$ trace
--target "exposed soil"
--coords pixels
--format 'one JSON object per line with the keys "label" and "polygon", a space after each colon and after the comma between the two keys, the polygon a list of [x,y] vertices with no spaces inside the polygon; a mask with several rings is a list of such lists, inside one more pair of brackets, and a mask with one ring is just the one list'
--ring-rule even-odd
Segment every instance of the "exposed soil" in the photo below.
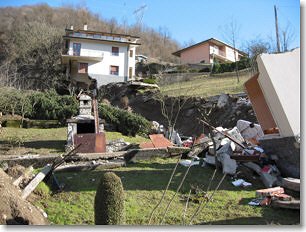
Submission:
{"label": "exposed soil", "polygon": [[5,173],[1,168],[0,170],[0,199],[1,197],[0,206],[0,224],[17,225],[45,225],[49,224],[49,223],[40,210],[29,202],[21,198],[21,191],[16,187],[12,183],[12,178]]}
{"label": "exposed soil", "polygon": [[[187,100],[179,114],[178,117],[175,129],[182,134],[187,136],[198,135],[204,132],[203,130],[203,126],[199,121],[199,119],[203,119],[203,115],[212,110],[206,120],[214,126],[221,126],[226,128],[230,128],[234,127],[239,119],[249,120],[247,121],[257,122],[255,114],[250,103],[246,101],[239,101],[240,96],[232,96],[228,95],[228,100],[225,106],[221,108],[216,107],[219,97],[217,96],[206,99],[199,97],[192,97]],[[167,123],[161,112],[161,103],[156,99],[156,95],[159,93],[159,89],[148,89],[141,86],[130,85],[127,83],[112,83],[102,87],[99,91],[99,100],[107,99],[111,104],[122,108],[126,107],[122,103],[122,97],[128,97],[128,102],[133,111],[143,116],[151,121],[156,121],[167,127]],[[170,97],[165,97],[164,100],[166,107],[170,110],[173,102],[178,98]],[[174,107],[174,113],[177,112],[177,103]],[[244,99],[247,94],[241,94]]]}

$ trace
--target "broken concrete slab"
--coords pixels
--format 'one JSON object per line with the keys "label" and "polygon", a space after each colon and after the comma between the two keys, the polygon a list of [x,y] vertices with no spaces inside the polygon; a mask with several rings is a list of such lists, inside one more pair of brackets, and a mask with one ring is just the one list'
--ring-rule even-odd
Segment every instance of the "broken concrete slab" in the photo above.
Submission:
{"label": "broken concrete slab", "polygon": [[281,186],[285,188],[299,192],[300,192],[300,179],[290,178],[282,178],[281,181]]}
{"label": "broken concrete slab", "polygon": [[76,163],[70,163],[64,164],[60,166],[55,169],[55,172],[66,172],[85,171],[99,169],[110,169],[115,168],[122,167],[126,165],[126,162],[123,160],[105,161],[106,160],[101,161],[97,161],[93,160],[94,161],[90,161],[84,162],[84,161]]}

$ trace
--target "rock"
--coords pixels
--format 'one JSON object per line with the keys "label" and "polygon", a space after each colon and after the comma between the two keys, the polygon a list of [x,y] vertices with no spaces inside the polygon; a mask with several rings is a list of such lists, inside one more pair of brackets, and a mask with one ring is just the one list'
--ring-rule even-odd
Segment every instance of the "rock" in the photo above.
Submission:
{"label": "rock", "polygon": [[220,109],[225,107],[225,106],[229,104],[229,95],[225,94],[221,94],[219,98],[217,103],[217,107]]}

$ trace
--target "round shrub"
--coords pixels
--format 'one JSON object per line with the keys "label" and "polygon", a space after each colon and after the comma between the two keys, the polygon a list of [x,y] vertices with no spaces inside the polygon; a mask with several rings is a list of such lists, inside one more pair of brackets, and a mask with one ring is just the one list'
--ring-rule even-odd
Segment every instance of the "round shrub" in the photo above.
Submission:
{"label": "round shrub", "polygon": [[124,214],[124,192],[121,180],[115,173],[111,172],[107,172],[103,174],[97,189],[95,199],[94,205],[95,217],[95,225],[117,225],[124,224],[125,219]]}

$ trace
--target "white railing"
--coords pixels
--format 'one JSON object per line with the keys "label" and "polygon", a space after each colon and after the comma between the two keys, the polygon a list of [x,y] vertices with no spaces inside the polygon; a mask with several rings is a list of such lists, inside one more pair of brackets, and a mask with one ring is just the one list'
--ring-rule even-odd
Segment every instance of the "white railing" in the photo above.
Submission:
{"label": "white railing", "polygon": [[[86,50],[81,50],[80,55],[81,56],[94,57],[98,57],[103,58],[104,54],[102,51]],[[71,56],[75,55],[72,49],[70,49],[67,54],[67,55],[71,55]]]}

